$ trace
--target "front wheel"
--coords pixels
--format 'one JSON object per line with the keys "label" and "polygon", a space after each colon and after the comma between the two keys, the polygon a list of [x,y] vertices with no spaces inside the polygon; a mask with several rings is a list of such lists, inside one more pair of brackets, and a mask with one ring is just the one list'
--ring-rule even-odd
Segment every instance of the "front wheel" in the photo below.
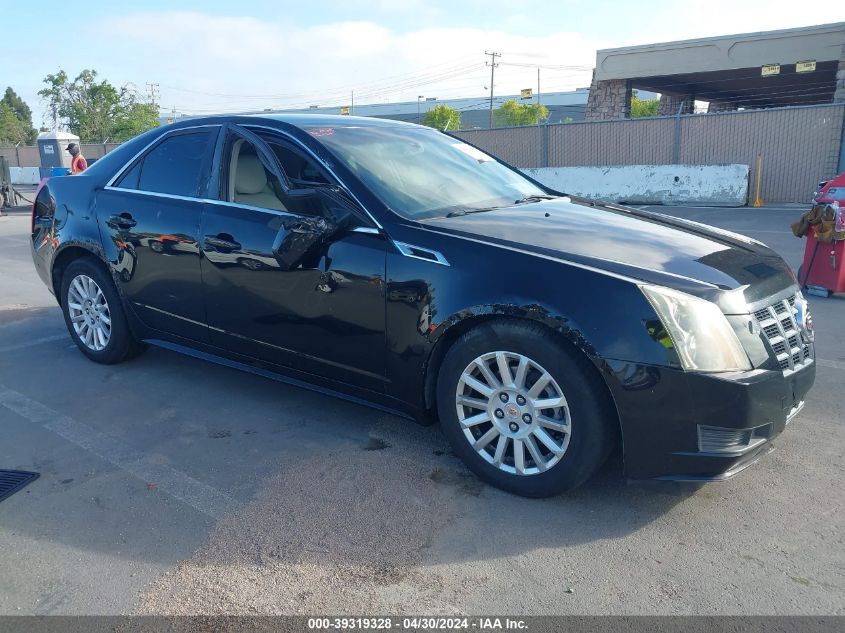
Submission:
{"label": "front wheel", "polygon": [[143,350],[143,346],[134,339],[128,325],[122,304],[112,281],[100,266],[86,258],[74,261],[67,267],[62,277],[62,305],[66,326],[77,347],[90,359],[103,364],[115,364],[135,355]]}
{"label": "front wheel", "polygon": [[456,452],[479,477],[493,485],[513,493],[530,497],[547,497],[574,488],[588,479],[606,459],[613,447],[616,421],[603,384],[586,358],[562,344],[552,333],[537,324],[503,321],[483,324],[460,337],[446,355],[438,377],[437,394],[438,412],[444,432]]}

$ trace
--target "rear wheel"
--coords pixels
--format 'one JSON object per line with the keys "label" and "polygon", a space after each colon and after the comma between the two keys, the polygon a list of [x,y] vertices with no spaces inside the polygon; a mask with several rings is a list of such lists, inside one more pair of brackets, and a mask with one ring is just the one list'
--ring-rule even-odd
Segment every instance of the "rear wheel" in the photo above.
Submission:
{"label": "rear wheel", "polygon": [[605,460],[613,447],[616,420],[600,380],[585,357],[561,344],[552,333],[537,324],[503,321],[483,324],[463,335],[447,353],[438,377],[438,410],[442,426],[456,453],[485,481],[510,492],[531,497],[551,496],[575,487],[588,479]]}
{"label": "rear wheel", "polygon": [[77,347],[90,359],[103,364],[117,363],[133,356],[143,350],[143,346],[134,339],[128,326],[122,304],[112,281],[99,265],[87,258],[74,261],[67,267],[62,277],[62,305],[66,326]]}

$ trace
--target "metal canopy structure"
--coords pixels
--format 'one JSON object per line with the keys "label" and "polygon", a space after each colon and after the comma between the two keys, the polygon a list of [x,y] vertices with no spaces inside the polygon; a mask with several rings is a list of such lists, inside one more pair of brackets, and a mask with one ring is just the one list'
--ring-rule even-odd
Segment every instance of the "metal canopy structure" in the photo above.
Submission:
{"label": "metal canopy structure", "polygon": [[779,65],[779,74],[762,76],[761,67],[635,78],[630,82],[633,88],[666,94],[690,95],[697,100],[730,104],[737,108],[762,108],[795,105],[806,105],[832,102],[836,86],[837,61],[817,62],[813,72],[796,73],[796,64]]}
{"label": "metal canopy structure", "polygon": [[845,40],[845,22],[792,29],[724,36],[602,50],[598,51],[594,81],[601,82],[624,80],[633,88],[713,102],[721,102],[733,108],[753,108],[828,103],[833,101]]}

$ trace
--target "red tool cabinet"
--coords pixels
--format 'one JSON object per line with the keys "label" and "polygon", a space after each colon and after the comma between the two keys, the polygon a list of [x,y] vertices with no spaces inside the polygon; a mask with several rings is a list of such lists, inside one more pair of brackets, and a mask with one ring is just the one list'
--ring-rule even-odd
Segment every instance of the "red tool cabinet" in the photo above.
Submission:
{"label": "red tool cabinet", "polygon": [[799,282],[804,286],[812,286],[827,289],[829,293],[845,292],[845,241],[819,242],[815,239],[815,232],[814,227],[810,227],[806,237],[805,249],[803,263],[799,272]]}

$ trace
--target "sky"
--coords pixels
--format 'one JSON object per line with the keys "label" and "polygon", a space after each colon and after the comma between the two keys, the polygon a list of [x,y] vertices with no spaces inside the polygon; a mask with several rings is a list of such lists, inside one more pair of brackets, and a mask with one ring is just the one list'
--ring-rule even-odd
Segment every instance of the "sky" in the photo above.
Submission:
{"label": "sky", "polygon": [[593,0],[318,0],[291,2],[260,0],[149,0],[127,3],[86,0],[82,2],[8,0],[0,10],[5,25],[0,73],[0,89],[9,84],[31,105],[36,126],[50,123],[43,120],[44,107],[37,94],[46,75],[63,69],[72,77],[89,67],[116,85],[129,85],[143,93],[157,83],[157,101],[165,112],[208,113],[290,107],[349,105],[354,90],[355,104],[415,100],[420,96],[441,98],[489,95],[490,69],[485,66],[485,51],[501,52],[494,85],[496,94],[511,94],[536,85],[539,64],[542,92],[569,90],[589,86],[596,49],[845,21],[845,2],[839,0],[786,1],[782,0],[609,1]]}

